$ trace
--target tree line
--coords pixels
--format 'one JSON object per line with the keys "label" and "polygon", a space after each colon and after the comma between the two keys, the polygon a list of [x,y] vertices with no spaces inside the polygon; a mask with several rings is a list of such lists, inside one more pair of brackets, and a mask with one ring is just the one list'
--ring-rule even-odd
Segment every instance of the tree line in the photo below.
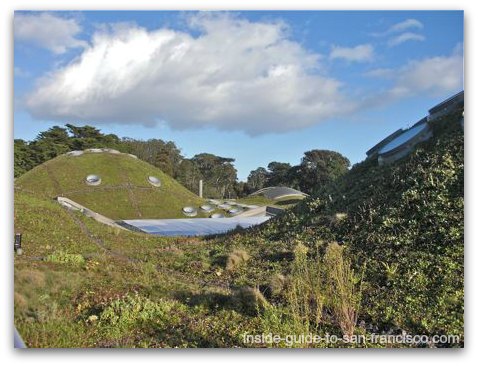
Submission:
{"label": "tree line", "polygon": [[319,189],[332,182],[345,173],[350,165],[350,161],[345,157],[336,151],[314,149],[304,153],[300,164],[293,166],[289,163],[277,162],[275,161],[268,164],[267,168],[260,167],[250,172],[247,181],[247,191],[251,193],[265,187],[272,186],[285,186],[297,189],[308,194],[314,194]]}
{"label": "tree line", "polygon": [[18,177],[39,164],[72,150],[82,150],[92,148],[112,148],[124,153],[129,153],[159,168],[165,173],[174,178],[191,191],[198,194],[200,180],[203,180],[203,196],[214,198],[228,198],[241,197],[268,186],[286,186],[298,189],[306,193],[313,193],[320,187],[331,182],[347,171],[350,164],[349,160],[337,152],[326,150],[313,150],[305,152],[300,164],[294,167],[288,163],[276,162],[269,163],[267,168],[261,167],[251,171],[246,182],[238,181],[236,168],[234,166],[235,159],[202,152],[190,158],[183,157],[180,149],[174,142],[158,139],[140,140],[125,137],[121,138],[114,134],[105,134],[95,127],[66,124],[65,127],[54,126],[39,134],[33,141],[14,139],[14,176]]}

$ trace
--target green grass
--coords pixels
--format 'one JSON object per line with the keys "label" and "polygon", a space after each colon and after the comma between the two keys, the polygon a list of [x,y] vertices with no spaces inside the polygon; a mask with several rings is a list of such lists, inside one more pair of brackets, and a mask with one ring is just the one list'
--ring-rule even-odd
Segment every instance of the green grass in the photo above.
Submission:
{"label": "green grass", "polygon": [[[211,239],[195,238],[162,238],[108,227],[78,213],[69,212],[53,201],[47,192],[55,193],[50,179],[42,168],[36,173],[43,188],[35,193],[27,193],[26,178],[17,183],[25,189],[15,191],[14,231],[23,233],[23,256],[15,256],[15,324],[29,347],[270,347],[270,344],[243,344],[243,334],[273,333],[281,335],[314,332],[321,335],[384,333],[433,334],[463,334],[464,280],[464,144],[462,131],[448,119],[434,123],[434,138],[418,147],[410,156],[390,166],[380,167],[372,160],[357,165],[345,176],[315,197],[308,198],[262,226]],[[406,347],[410,345],[292,344],[281,342],[279,347]],[[461,347],[462,343],[438,345],[444,347]]]}
{"label": "green grass", "polygon": [[[45,163],[33,169],[17,179],[14,187],[23,191],[32,193],[39,197],[51,198],[62,196],[69,198],[95,211],[113,219],[158,218],[176,218],[183,217],[181,210],[184,206],[192,205],[196,207],[203,203],[201,199],[157,168],[145,162],[122,154],[118,155],[106,153],[86,153],[78,157],[60,156]],[[98,174],[103,182],[98,186],[88,186],[85,182],[85,177],[90,174]],[[152,187],[147,180],[148,176],[157,176],[161,181],[161,187]]]}

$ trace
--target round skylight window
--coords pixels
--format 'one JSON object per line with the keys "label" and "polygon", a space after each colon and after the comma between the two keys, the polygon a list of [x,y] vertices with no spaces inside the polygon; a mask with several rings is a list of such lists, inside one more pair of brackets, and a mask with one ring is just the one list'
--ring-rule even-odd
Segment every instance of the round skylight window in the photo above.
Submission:
{"label": "round skylight window", "polygon": [[161,182],[160,179],[154,176],[149,176],[148,178],[148,182],[152,185],[156,187],[160,187],[161,186]]}
{"label": "round skylight window", "polygon": [[184,215],[188,216],[189,217],[193,217],[197,215],[197,210],[193,207],[187,206],[182,209]]}
{"label": "round skylight window", "polygon": [[101,184],[101,178],[97,175],[91,174],[86,177],[86,182],[87,184],[92,186],[96,186]]}
{"label": "round skylight window", "polygon": [[201,208],[201,209],[206,212],[210,212],[214,210],[214,207],[212,205],[206,204],[199,207]]}
{"label": "round skylight window", "polygon": [[219,213],[215,213],[211,215],[210,218],[216,218],[214,219],[219,218],[224,218],[224,215]]}
{"label": "round skylight window", "polygon": [[228,213],[232,215],[236,215],[242,212],[243,211],[239,208],[233,208],[229,210]]}

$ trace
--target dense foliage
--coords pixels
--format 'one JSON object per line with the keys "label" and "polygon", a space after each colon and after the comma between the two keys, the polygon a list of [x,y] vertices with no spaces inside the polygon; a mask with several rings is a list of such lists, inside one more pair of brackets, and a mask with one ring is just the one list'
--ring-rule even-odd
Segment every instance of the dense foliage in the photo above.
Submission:
{"label": "dense foliage", "polygon": [[311,194],[316,187],[322,186],[335,179],[346,172],[349,165],[348,159],[335,152],[324,150],[313,150],[305,153],[301,164],[297,166],[292,166],[288,163],[272,162],[268,165],[268,169],[261,168],[251,171],[247,182],[238,182],[237,171],[234,166],[234,159],[207,153],[200,153],[188,159],[181,154],[181,149],[173,142],[154,138],[146,140],[140,140],[129,138],[120,138],[113,134],[104,134],[96,128],[91,126],[75,126],[67,123],[64,127],[55,126],[39,134],[34,140],[30,142],[19,139],[14,140],[14,176],[18,177],[35,167],[68,151],[107,147],[135,155],[140,159],[160,168],[164,173],[172,177],[194,193],[199,194],[199,181],[203,180],[204,196],[212,198],[226,198],[243,197],[266,186],[290,186]]}
{"label": "dense foliage", "polygon": [[14,140],[14,170],[15,178],[48,160],[72,150],[81,150],[89,148],[96,148],[107,147],[115,149],[121,149],[121,141],[116,135],[112,134],[105,135],[95,128],[90,126],[77,127],[70,124],[66,124],[66,128],[55,126],[39,134],[33,141],[29,142],[19,139]]}
{"label": "dense foliage", "polygon": [[389,166],[379,167],[374,160],[368,160],[354,166],[350,172],[326,188],[317,196],[306,201],[295,210],[289,212],[277,221],[270,223],[260,234],[269,240],[280,241],[299,240],[314,248],[319,240],[326,243],[336,241],[342,244],[357,269],[365,267],[365,273],[361,319],[372,329],[391,331],[402,331],[414,334],[457,334],[463,336],[464,292],[464,135],[459,123],[460,113],[435,121],[432,125],[434,137],[426,143],[422,143],[411,155]]}
{"label": "dense foliage", "polygon": [[269,163],[267,169],[260,167],[252,171],[248,177],[247,184],[245,189],[250,193],[269,186],[288,186],[302,191],[309,194],[313,194],[346,173],[350,165],[350,161],[339,153],[327,150],[312,150],[305,152],[300,164],[292,167],[289,163],[273,162]]}

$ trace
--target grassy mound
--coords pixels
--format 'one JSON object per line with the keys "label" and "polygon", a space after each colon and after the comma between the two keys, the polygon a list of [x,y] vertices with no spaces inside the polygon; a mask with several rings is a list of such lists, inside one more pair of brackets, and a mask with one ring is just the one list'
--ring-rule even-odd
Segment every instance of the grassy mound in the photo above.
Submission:
{"label": "grassy mound", "polygon": [[[198,206],[204,201],[157,168],[147,163],[123,154],[97,153],[86,153],[77,157],[63,155],[49,161],[33,169],[17,179],[15,183],[15,189],[31,193],[38,197],[53,198],[57,196],[67,197],[97,212],[113,219],[162,218],[172,218],[183,217],[181,210],[184,206]],[[102,181],[99,186],[90,186],[86,184],[85,179],[90,174],[100,175]],[[155,176],[161,180],[161,187],[155,187],[148,182],[148,176]]]}

